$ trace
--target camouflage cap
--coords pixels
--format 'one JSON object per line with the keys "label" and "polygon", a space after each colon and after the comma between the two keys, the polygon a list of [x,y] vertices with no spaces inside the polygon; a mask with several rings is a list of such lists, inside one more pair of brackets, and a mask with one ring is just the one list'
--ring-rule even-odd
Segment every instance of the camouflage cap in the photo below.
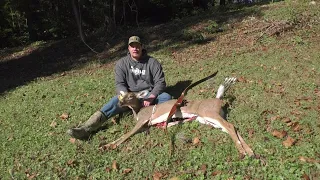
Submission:
{"label": "camouflage cap", "polygon": [[130,45],[132,43],[136,42],[140,44],[142,44],[139,37],[137,36],[132,36],[129,38],[128,45]]}

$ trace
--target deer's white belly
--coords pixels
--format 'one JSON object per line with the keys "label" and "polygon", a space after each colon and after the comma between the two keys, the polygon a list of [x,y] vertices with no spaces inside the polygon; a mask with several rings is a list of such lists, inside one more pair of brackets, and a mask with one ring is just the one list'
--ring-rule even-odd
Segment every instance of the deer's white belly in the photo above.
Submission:
{"label": "deer's white belly", "polygon": [[[198,116],[194,114],[193,114],[177,112],[178,113],[174,114],[172,118],[175,119],[173,118],[178,118],[185,119],[185,121],[179,121],[171,122],[167,125],[171,124],[170,126],[174,125],[179,123],[188,121],[193,120]],[[160,124],[166,122],[167,118],[169,114],[169,112],[164,114],[163,114],[160,116],[154,119],[152,117],[151,120],[149,124],[149,125],[153,125]]]}
{"label": "deer's white belly", "polygon": [[[196,114],[192,114],[178,111],[174,114],[172,118],[180,118],[183,120],[171,122],[168,125],[168,127],[178,124],[194,120],[198,121],[200,123],[212,126],[215,128],[221,129],[223,131],[227,133],[228,133],[226,129],[223,127],[219,121],[213,118],[209,117],[201,117]],[[154,119],[151,118],[151,120],[149,123],[150,126],[154,126],[155,125],[160,127],[165,126],[165,123],[169,114],[169,112],[167,112],[158,117]]]}
{"label": "deer's white belly", "polygon": [[218,120],[208,117],[202,117],[198,116],[196,120],[201,123],[204,124],[212,126],[215,128],[221,129],[223,131],[227,133],[228,133],[227,131],[221,124]]}

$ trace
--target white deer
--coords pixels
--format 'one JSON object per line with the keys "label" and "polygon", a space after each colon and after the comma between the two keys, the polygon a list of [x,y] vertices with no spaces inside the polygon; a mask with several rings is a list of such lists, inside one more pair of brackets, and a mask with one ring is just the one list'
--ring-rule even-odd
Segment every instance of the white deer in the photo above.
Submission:
{"label": "white deer", "polygon": [[219,86],[216,98],[191,101],[186,101],[179,107],[175,113],[172,118],[178,118],[184,120],[166,123],[167,118],[171,109],[177,100],[172,100],[159,104],[151,106],[146,107],[142,107],[141,103],[138,98],[143,98],[147,93],[146,91],[142,91],[138,93],[128,92],[121,92],[121,95],[119,95],[119,106],[127,106],[131,108],[136,119],[137,123],[133,129],[129,132],[125,134],[118,139],[113,142],[103,146],[103,148],[108,148],[110,147],[115,148],[132,136],[138,132],[145,126],[167,126],[169,127],[181,123],[193,120],[195,120],[203,124],[209,125],[220,129],[224,132],[228,133],[231,137],[235,144],[240,154],[250,156],[254,156],[254,152],[252,150],[249,146],[240,135],[238,131],[235,129],[234,125],[227,121],[223,118],[222,103],[223,105],[222,98],[225,92],[236,80],[236,78],[226,78],[224,82]]}

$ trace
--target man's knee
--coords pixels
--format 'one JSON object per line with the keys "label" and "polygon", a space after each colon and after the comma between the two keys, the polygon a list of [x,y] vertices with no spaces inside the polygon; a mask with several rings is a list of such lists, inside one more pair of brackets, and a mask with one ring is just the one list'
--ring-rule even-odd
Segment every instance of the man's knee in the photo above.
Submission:
{"label": "man's knee", "polygon": [[165,92],[161,93],[160,96],[159,94],[157,98],[158,100],[158,104],[168,101],[172,99],[172,96],[169,94]]}

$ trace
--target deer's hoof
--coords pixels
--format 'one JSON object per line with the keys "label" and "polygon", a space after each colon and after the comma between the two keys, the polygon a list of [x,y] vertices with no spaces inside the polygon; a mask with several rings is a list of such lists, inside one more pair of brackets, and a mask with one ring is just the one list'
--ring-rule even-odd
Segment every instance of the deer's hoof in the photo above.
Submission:
{"label": "deer's hoof", "polygon": [[113,150],[117,148],[117,145],[116,144],[108,143],[110,144],[103,145],[99,147],[99,149],[105,151],[109,150]]}

